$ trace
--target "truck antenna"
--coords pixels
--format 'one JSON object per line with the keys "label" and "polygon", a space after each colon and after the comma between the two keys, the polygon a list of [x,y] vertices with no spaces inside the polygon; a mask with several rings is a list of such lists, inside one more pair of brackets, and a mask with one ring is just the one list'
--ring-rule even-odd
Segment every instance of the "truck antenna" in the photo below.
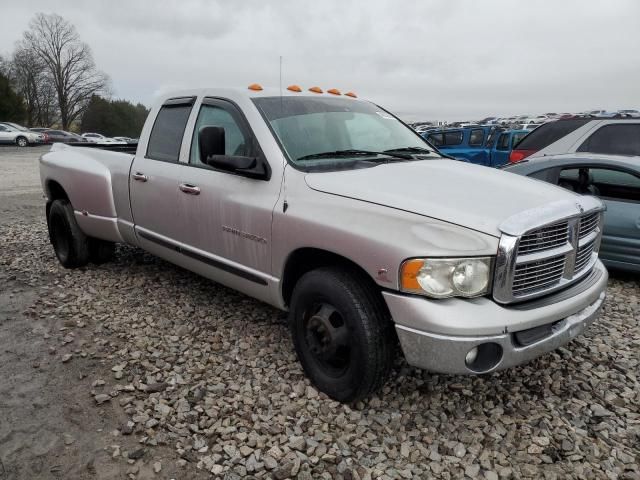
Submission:
{"label": "truck antenna", "polygon": [[283,111],[282,84],[282,62],[283,58],[281,54],[279,57],[279,84],[280,94],[281,112]]}

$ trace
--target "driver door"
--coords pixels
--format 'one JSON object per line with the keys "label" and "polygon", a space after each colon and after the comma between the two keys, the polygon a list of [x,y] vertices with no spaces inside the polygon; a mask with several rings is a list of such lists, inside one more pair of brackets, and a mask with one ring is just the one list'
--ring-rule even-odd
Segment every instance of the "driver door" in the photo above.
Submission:
{"label": "driver door", "polygon": [[195,125],[188,163],[181,168],[180,174],[178,204],[178,215],[182,223],[179,241],[202,256],[212,278],[220,278],[226,284],[243,291],[250,291],[259,297],[264,293],[253,290],[256,285],[266,284],[265,280],[271,271],[271,229],[273,210],[279,196],[280,186],[278,179],[262,179],[250,178],[240,173],[215,169],[201,161],[198,139],[198,133],[203,126],[217,126],[225,129],[225,156],[265,157],[262,152],[245,117],[233,103],[222,99],[204,98]]}

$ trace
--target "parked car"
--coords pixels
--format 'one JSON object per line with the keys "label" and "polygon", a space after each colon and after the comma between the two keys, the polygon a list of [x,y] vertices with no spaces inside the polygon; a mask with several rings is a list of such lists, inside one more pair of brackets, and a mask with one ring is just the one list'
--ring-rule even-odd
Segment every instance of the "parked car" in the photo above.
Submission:
{"label": "parked car", "polygon": [[138,139],[134,139],[129,137],[116,136],[118,137],[113,137],[113,139],[119,142],[124,142],[128,144],[133,144],[137,143]]}
{"label": "parked car", "polygon": [[577,118],[547,123],[533,130],[511,153],[510,162],[516,162],[529,157],[533,158],[578,152],[582,152],[606,154],[640,156],[640,122],[629,119],[606,119]]}
{"label": "parked car", "polygon": [[0,143],[7,144],[14,144],[20,147],[25,147],[34,144],[41,144],[45,142],[45,135],[41,133],[31,131],[25,127],[11,122],[0,122]]}
{"label": "parked car", "polygon": [[126,145],[128,142],[119,141],[109,137],[96,133],[83,133],[81,136],[91,143],[103,144],[112,145]]}
{"label": "parked car", "polygon": [[[41,157],[40,168],[51,242],[61,265],[70,268],[107,261],[114,253],[114,242],[129,243],[288,312],[294,346],[305,372],[317,388],[340,401],[355,401],[382,387],[392,367],[397,339],[409,364],[436,372],[455,374],[486,373],[523,363],[555,349],[582,333],[598,315],[604,299],[608,273],[597,257],[602,202],[517,175],[443,158],[419,135],[375,103],[340,95],[336,90],[323,93],[265,90],[256,84],[247,89],[198,89],[165,96],[149,113],[135,155],[59,144]],[[594,243],[572,243],[558,251],[559,232],[579,218],[584,219],[579,235]]]}
{"label": "parked car", "polygon": [[529,132],[524,130],[507,130],[493,126],[478,126],[472,127],[449,129],[439,129],[428,131],[423,135],[428,141],[442,152],[455,158],[466,160],[476,164],[494,167],[502,165],[507,162],[513,145],[522,139]]}
{"label": "parked car", "polygon": [[584,114],[586,116],[596,117],[599,118],[611,118],[616,116],[618,112],[609,111],[603,110],[592,110],[590,111],[585,111]]}
{"label": "parked car", "polygon": [[640,118],[640,111],[633,109],[624,109],[622,110],[618,110],[618,112],[617,113],[625,117],[634,118]]}
{"label": "parked car", "polygon": [[560,186],[577,193],[598,196],[605,204],[607,208],[604,217],[602,242],[599,254],[604,264],[608,267],[640,272],[640,163],[637,158],[621,156],[578,153],[520,162],[506,167],[506,171],[531,177]]}
{"label": "parked car", "polygon": [[74,133],[61,130],[49,129],[45,132],[49,138],[49,143],[74,143],[78,142],[82,143],[86,143],[89,141],[81,136]]}

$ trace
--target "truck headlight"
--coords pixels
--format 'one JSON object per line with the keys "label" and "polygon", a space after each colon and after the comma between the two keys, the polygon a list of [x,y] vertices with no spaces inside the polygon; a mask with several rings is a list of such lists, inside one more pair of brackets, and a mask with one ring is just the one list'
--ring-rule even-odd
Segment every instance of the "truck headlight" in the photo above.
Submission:
{"label": "truck headlight", "polygon": [[401,290],[405,292],[420,294],[436,298],[444,298],[458,296],[470,298],[486,294],[490,289],[491,277],[492,257],[476,257],[472,258],[418,259],[407,260],[402,264],[400,275]]}

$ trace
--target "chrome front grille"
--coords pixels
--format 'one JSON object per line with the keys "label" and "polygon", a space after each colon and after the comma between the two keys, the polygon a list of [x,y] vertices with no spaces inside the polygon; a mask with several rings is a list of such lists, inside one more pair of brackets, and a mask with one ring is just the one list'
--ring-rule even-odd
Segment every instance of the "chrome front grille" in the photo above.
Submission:
{"label": "chrome front grille", "polygon": [[[589,272],[595,264],[600,242],[603,204],[593,197],[580,197],[581,202],[569,203],[565,210],[563,204],[550,206],[548,211],[532,210],[510,219],[500,227],[503,232],[495,265],[493,296],[499,303],[509,303],[522,301],[552,292],[577,281]],[[535,226],[537,216],[541,217],[539,226]]]}

